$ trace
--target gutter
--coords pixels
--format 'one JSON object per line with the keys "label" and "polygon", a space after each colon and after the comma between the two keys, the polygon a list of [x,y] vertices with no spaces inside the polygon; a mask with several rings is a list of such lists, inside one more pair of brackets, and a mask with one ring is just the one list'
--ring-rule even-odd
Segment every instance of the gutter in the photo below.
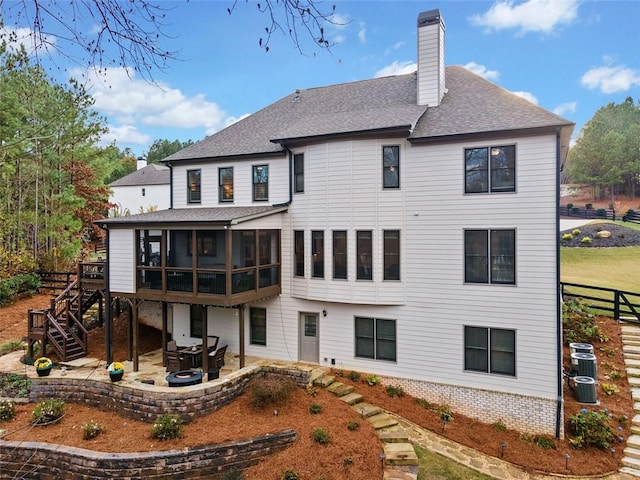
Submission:
{"label": "gutter", "polygon": [[287,152],[289,160],[289,180],[288,184],[289,190],[289,197],[287,202],[271,205],[274,207],[281,207],[288,206],[292,203],[293,193],[293,152],[282,142],[279,143],[286,152]]}
{"label": "gutter", "polygon": [[169,184],[170,186],[170,202],[169,209],[173,209],[173,170],[171,162],[166,162],[166,166],[169,168],[170,180]]}
{"label": "gutter", "polygon": [[106,237],[105,236],[106,253],[104,277],[105,281],[105,300],[106,304],[105,321],[105,344],[106,368],[111,364],[112,360],[111,338],[112,330],[111,302],[109,264],[110,259],[109,250],[110,245],[109,236],[110,231],[105,224],[94,222],[100,228],[105,231]]}
{"label": "gutter", "polygon": [[556,126],[556,223],[556,296],[556,318],[557,340],[557,401],[555,435],[557,439],[561,439],[561,434],[563,406],[563,378],[562,355],[562,315],[560,289],[560,244],[559,240],[560,230],[560,215],[559,211],[560,199],[560,183],[561,155],[560,138],[561,128]]}

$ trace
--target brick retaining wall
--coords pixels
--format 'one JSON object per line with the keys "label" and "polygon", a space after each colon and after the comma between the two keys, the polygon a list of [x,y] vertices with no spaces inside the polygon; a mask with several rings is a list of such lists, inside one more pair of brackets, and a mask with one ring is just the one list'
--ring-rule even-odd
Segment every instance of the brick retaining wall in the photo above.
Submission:
{"label": "brick retaining wall", "polygon": [[166,451],[131,453],[105,453],[71,447],[35,442],[0,441],[0,479],[55,480],[62,478],[66,480],[84,480],[93,478],[128,479],[155,479],[159,480],[217,478],[234,469],[242,470],[256,464],[261,458],[282,450],[291,445],[296,439],[296,433],[292,429],[280,432],[214,445]]}

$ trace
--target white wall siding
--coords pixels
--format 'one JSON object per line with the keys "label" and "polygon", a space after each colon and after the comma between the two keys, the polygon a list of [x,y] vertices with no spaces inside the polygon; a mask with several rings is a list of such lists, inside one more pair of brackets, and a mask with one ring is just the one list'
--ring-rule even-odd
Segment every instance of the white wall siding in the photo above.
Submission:
{"label": "white wall siding", "polygon": [[136,214],[141,212],[139,210],[148,211],[152,208],[159,210],[169,209],[170,189],[169,184],[159,185],[127,186],[111,187],[112,192],[109,201],[112,203],[117,204],[122,212],[128,210],[130,214]]}
{"label": "white wall siding", "polygon": [[109,234],[109,251],[108,264],[109,284],[111,292],[130,293],[135,293],[135,267],[136,263],[135,254],[135,232],[131,229],[110,229]]}

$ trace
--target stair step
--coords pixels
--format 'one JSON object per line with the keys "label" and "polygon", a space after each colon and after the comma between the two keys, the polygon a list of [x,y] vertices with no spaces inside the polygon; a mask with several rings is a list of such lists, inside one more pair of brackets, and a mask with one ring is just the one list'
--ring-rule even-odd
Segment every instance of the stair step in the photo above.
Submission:
{"label": "stair step", "polygon": [[[640,335],[640,326],[634,325],[626,324],[621,326],[621,332],[624,334],[630,334],[634,333],[638,335]],[[635,318],[633,317],[629,317],[629,319]],[[623,318],[627,318],[625,317],[621,317],[621,319]]]}
{"label": "stair step", "polygon": [[640,377],[640,368],[636,367],[628,367],[625,369],[628,377]]}
{"label": "stair step", "polygon": [[639,449],[640,449],[640,435],[632,435],[630,436],[629,436],[626,443],[628,447]]}
{"label": "stair step", "polygon": [[334,382],[326,389],[330,392],[339,397],[346,395],[353,392],[354,388],[353,386],[344,384],[340,382]]}
{"label": "stair step", "polygon": [[640,359],[630,358],[625,358],[624,360],[626,367],[631,368],[640,368]]}
{"label": "stair step", "polygon": [[636,345],[623,345],[622,350],[626,355],[626,353],[635,354],[640,354],[640,346]]}
{"label": "stair step", "polygon": [[389,443],[384,445],[385,465],[418,465],[418,458],[411,443]]}
{"label": "stair step", "polygon": [[314,385],[317,385],[325,388],[332,384],[335,380],[335,377],[330,375],[324,375],[314,380]]}
{"label": "stair step", "polygon": [[312,370],[309,377],[309,383],[313,385],[316,379],[317,379],[324,375],[326,371],[326,369],[322,368],[318,368],[313,370]]}
{"label": "stair step", "polygon": [[640,469],[632,468],[628,467],[624,467],[619,470],[621,473],[625,473],[634,477],[640,477]]}
{"label": "stair step", "polygon": [[624,449],[624,454],[625,458],[628,458],[640,461],[640,450],[636,448],[632,448],[628,447]]}
{"label": "stair step", "polygon": [[374,429],[378,430],[394,426],[398,424],[397,420],[386,413],[377,413],[379,414],[366,418]]}
{"label": "stair step", "polygon": [[624,458],[623,456],[622,462],[623,466],[636,469],[640,469],[640,459],[632,458],[634,457],[629,457],[625,456]]}
{"label": "stair step", "polygon": [[632,388],[635,387],[640,387],[640,377],[630,376],[627,379],[629,384]]}
{"label": "stair step", "polygon": [[635,435],[640,435],[640,426],[635,425],[631,425],[630,430],[631,433]]}
{"label": "stair step", "polygon": [[378,431],[378,436],[382,442],[387,443],[404,443],[409,442],[409,438],[406,430],[401,427],[396,425],[396,426],[385,428]]}
{"label": "stair step", "polygon": [[377,406],[367,403],[360,403],[353,406],[352,405],[352,409],[359,413],[363,418],[367,418],[378,414],[384,411],[383,409]]}
{"label": "stair step", "polygon": [[640,354],[636,353],[630,353],[626,352],[628,353],[624,353],[624,360],[630,359],[639,360],[640,358]]}
{"label": "stair step", "polygon": [[356,392],[353,392],[338,398],[349,405],[354,405],[363,401],[364,397],[360,394]]}

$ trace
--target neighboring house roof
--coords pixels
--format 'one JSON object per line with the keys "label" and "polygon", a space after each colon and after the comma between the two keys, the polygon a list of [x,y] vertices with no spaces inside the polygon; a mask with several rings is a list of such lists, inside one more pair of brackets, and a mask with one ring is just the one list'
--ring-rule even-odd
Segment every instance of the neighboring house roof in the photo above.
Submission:
{"label": "neighboring house roof", "polygon": [[99,226],[138,225],[149,225],[179,223],[202,223],[224,225],[230,225],[244,222],[286,211],[288,206],[250,206],[246,207],[224,207],[169,209],[139,214],[102,219],[96,222]]}
{"label": "neighboring house roof", "polygon": [[131,186],[160,185],[170,183],[170,169],[164,165],[150,164],[109,184],[110,187]]}
{"label": "neighboring house roof", "polygon": [[476,133],[574,125],[567,120],[543,109],[459,66],[446,67],[446,93],[440,106],[431,108],[417,105],[417,85],[415,73],[334,85],[297,91],[215,134],[164,159],[165,162],[263,154],[284,154],[284,149],[278,142],[290,143],[315,137],[404,130],[410,140]]}

